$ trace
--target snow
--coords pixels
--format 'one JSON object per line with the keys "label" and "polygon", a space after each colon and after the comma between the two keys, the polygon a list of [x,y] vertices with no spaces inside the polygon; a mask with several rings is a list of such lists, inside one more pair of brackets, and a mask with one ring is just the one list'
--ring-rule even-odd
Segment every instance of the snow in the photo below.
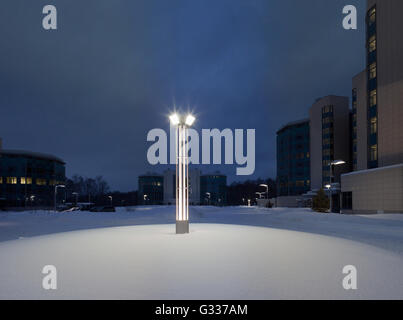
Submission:
{"label": "snow", "polygon": [[[271,209],[244,207],[191,207],[191,234],[185,235],[174,235],[174,206],[119,208],[116,213],[100,213],[78,212],[67,213],[29,212],[0,212],[0,299],[315,299],[403,299],[403,215],[352,216],[314,213],[307,209]],[[58,280],[58,290],[42,290],[42,268],[46,265],[53,265],[57,268]],[[343,268],[347,265],[354,265],[358,271],[358,290],[347,290],[342,287]]]}

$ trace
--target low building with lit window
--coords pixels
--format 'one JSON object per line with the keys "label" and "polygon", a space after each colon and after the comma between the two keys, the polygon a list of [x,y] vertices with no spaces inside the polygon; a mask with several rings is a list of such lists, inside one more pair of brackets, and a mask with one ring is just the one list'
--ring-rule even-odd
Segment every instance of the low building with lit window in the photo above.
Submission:
{"label": "low building with lit window", "polygon": [[157,173],[148,173],[138,177],[138,199],[140,204],[145,205],[159,205],[163,204],[164,198],[164,187],[163,189],[164,181],[164,176]]}
{"label": "low building with lit window", "polygon": [[219,206],[226,205],[227,201],[227,176],[218,172],[211,174],[204,174],[200,176],[200,200],[202,204],[209,205],[214,205]]}
{"label": "low building with lit window", "polygon": [[52,155],[28,151],[0,149],[0,203],[2,207],[18,207],[38,205],[41,206],[51,206],[54,202],[54,195],[55,185],[64,184],[65,180],[65,162],[61,159]]}

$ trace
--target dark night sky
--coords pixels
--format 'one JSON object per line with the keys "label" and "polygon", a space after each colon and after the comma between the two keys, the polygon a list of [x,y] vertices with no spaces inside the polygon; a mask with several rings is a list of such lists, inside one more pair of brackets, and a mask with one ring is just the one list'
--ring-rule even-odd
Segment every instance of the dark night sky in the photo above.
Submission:
{"label": "dark night sky", "polygon": [[[228,174],[230,181],[261,177],[275,177],[276,161],[275,132],[283,123],[307,117],[309,107],[317,97],[330,94],[351,95],[351,77],[365,68],[364,25],[365,0],[252,0],[74,0],[2,0],[0,14],[0,134],[5,149],[24,149],[55,154],[67,161],[67,175],[79,174],[87,176],[103,175],[114,189],[124,191],[137,189],[137,176],[148,171],[163,171],[163,166],[152,167],[147,164],[146,152],[150,144],[146,142],[146,133],[153,128],[168,129],[167,117],[174,103],[195,110],[198,117],[196,128],[256,128],[256,173],[250,177],[235,177],[235,166],[223,166],[200,168],[205,172],[220,170]],[[342,7],[348,4],[356,5],[359,12],[359,31],[347,31],[342,28]],[[47,4],[55,4],[58,10],[58,30],[49,32],[42,29],[42,7]]]}

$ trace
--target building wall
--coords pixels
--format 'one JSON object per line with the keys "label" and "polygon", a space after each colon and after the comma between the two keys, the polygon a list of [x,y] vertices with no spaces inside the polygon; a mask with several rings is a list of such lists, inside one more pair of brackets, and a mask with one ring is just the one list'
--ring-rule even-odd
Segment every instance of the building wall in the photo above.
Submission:
{"label": "building wall", "polygon": [[158,205],[163,203],[164,197],[163,181],[164,179],[162,175],[154,174],[149,174],[147,175],[139,176],[138,181],[138,191],[139,203],[145,205]]}
{"label": "building wall", "polygon": [[403,7],[403,1],[399,0],[378,1],[372,0],[368,2],[368,9],[376,5],[377,64],[377,94],[378,104],[378,164],[380,167],[403,163],[403,132],[402,128],[403,118],[403,41],[401,41],[403,30],[403,21],[402,17]]}
{"label": "building wall", "polygon": [[403,165],[399,165],[386,167],[368,170],[360,171],[342,175],[342,195],[346,195],[347,193],[351,193],[352,199],[352,207],[350,208],[342,203],[342,213],[368,214],[381,212],[388,213],[403,213]]}
{"label": "building wall", "polygon": [[[216,205],[225,205],[227,201],[227,177],[224,175],[216,173],[218,174],[204,175],[200,176],[200,199],[203,204]],[[206,193],[210,193],[210,197],[207,196]]]}
{"label": "building wall", "polygon": [[277,188],[279,196],[285,196],[300,195],[309,191],[310,189],[310,166],[309,119],[307,119],[288,124],[277,132]]}
{"label": "building wall", "polygon": [[[327,96],[316,101],[310,109],[310,131],[311,183],[311,189],[314,190],[321,188],[330,181],[330,168],[328,163],[333,160],[342,160],[346,161],[346,165],[336,166],[334,172],[334,182],[340,182],[340,174],[349,171],[350,166],[349,162],[351,150],[350,143],[350,117],[349,100],[347,97],[335,96]],[[328,144],[329,133],[324,131],[327,129],[324,120],[332,117],[332,124],[331,153],[325,156]],[[327,112],[328,106],[332,106],[332,112]]]}
{"label": "building wall", "polygon": [[[353,163],[353,169],[354,171],[367,169],[368,159],[367,152],[368,148],[367,135],[368,134],[367,127],[367,74],[366,69],[353,78],[353,97],[354,95],[354,89],[356,92],[356,102],[355,107],[353,101],[353,115],[356,108],[356,120],[353,119],[353,129],[354,127],[354,120],[356,124],[356,131],[353,130],[353,144],[354,146],[354,139],[356,142],[355,147],[355,156],[353,156],[353,162],[355,157],[355,163]],[[355,140],[354,135],[356,135]]]}
{"label": "building wall", "polygon": [[65,163],[52,156],[42,155],[25,151],[4,150],[0,152],[0,198],[3,206],[24,206],[37,205],[46,206],[53,205],[54,201],[54,190],[56,185],[65,183]]}

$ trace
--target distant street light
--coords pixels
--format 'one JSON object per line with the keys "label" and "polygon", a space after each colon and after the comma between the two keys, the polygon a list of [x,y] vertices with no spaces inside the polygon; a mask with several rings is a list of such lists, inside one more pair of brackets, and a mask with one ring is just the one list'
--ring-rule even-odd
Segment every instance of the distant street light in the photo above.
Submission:
{"label": "distant street light", "polygon": [[266,197],[268,200],[268,196],[269,186],[267,184],[260,184],[259,186],[267,188],[266,189]]}
{"label": "distant street light", "polygon": [[176,127],[175,145],[176,149],[176,234],[182,234],[189,233],[189,191],[188,168],[189,163],[188,154],[188,135],[187,131],[190,126],[192,126],[196,119],[193,115],[189,114],[185,117],[181,116],[174,112],[169,118],[172,126]]}
{"label": "distant street light", "polygon": [[[330,171],[330,185],[328,189],[330,194],[330,212],[332,212],[332,187],[334,175],[334,166],[341,165],[345,164],[346,162],[342,160],[334,160],[330,162],[329,161]],[[328,185],[324,186],[327,188]]]}
{"label": "distant street light", "polygon": [[109,200],[110,198],[111,206],[113,206],[113,197],[112,196],[108,196]]}
{"label": "distant street light", "polygon": [[261,199],[263,194],[266,192],[256,192],[256,193],[259,197],[259,199]]}
{"label": "distant street light", "polygon": [[57,209],[57,189],[60,188],[65,188],[65,185],[55,185],[54,198],[54,210],[56,213]]}

